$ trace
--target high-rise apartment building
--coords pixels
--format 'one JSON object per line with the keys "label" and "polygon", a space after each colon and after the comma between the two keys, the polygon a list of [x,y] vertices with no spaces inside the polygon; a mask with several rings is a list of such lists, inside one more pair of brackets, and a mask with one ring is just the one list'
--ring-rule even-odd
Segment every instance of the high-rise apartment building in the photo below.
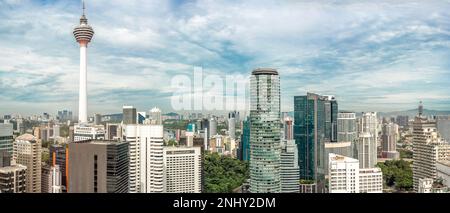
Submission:
{"label": "high-rise apartment building", "polygon": [[42,176],[41,189],[41,193],[62,193],[62,175],[60,170],[59,165],[52,166],[50,165],[43,165],[42,168]]}
{"label": "high-rise apartment building", "polygon": [[9,123],[1,123],[0,126],[0,152],[5,151],[6,151],[10,154],[14,153],[13,152],[13,124]]}
{"label": "high-rise apartment building", "polygon": [[135,108],[132,106],[123,106],[123,124],[137,124],[137,119],[136,121],[137,115],[136,108]]}
{"label": "high-rise apartment building", "polygon": [[377,128],[378,124],[376,112],[364,112],[360,118],[358,118],[358,139],[356,143],[356,153],[355,155],[359,161],[360,165],[360,168],[372,168],[376,166],[377,160],[377,150],[378,132]]}
{"label": "high-rise apartment building", "polygon": [[399,137],[398,126],[397,124],[393,123],[389,123],[385,120],[384,119],[382,126],[382,133],[381,137],[382,157],[384,158],[395,159],[399,159],[399,152],[396,151],[397,141]]}
{"label": "high-rise apartment building", "polygon": [[128,193],[128,165],[129,161],[128,152],[128,143],[124,142],[97,140],[89,140],[77,142],[69,143],[69,192],[74,193]]}
{"label": "high-rise apartment building", "polygon": [[163,150],[164,177],[165,187],[164,192],[171,193],[201,193],[202,187],[202,162],[201,147],[182,147],[166,146]]}
{"label": "high-rise apartment building", "polygon": [[33,135],[29,134],[25,134],[16,138],[13,148],[13,159],[17,164],[21,164],[27,167],[26,178],[26,193],[40,193],[41,191],[41,141],[37,139]]}
{"label": "high-rise apartment building", "polygon": [[135,193],[142,192],[140,193],[162,192],[164,191],[163,174],[163,140],[164,134],[162,125],[145,125],[131,124],[123,126],[123,140],[129,143],[129,172],[130,192]]}
{"label": "high-rise apartment building", "polygon": [[291,139],[290,140],[285,139],[282,140],[281,153],[281,164],[280,168],[281,172],[280,174],[281,184],[281,193],[299,193],[300,191],[299,183],[300,180],[298,162],[298,151],[296,143],[295,145],[295,140]]}
{"label": "high-rise apartment building", "polygon": [[23,193],[27,192],[26,187],[27,167],[19,164],[9,165],[11,164],[5,162],[4,166],[0,166],[0,193]]}
{"label": "high-rise apartment building", "polygon": [[250,192],[255,193],[275,193],[281,191],[280,172],[281,145],[280,143],[281,137],[280,98],[280,79],[278,73],[275,69],[257,69],[252,72],[250,83],[250,188]]}

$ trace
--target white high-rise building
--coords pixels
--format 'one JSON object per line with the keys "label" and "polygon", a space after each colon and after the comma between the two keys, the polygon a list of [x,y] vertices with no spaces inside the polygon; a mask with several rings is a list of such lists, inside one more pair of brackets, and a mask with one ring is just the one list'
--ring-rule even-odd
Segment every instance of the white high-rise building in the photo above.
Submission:
{"label": "white high-rise building", "polygon": [[217,121],[215,117],[214,116],[210,118],[209,125],[209,131],[210,131],[208,135],[209,136],[208,140],[209,139],[216,135],[217,133]]}
{"label": "white high-rise building", "polygon": [[359,193],[359,160],[331,153],[329,155],[329,193]]}
{"label": "white high-rise building", "polygon": [[41,158],[42,149],[40,140],[36,139],[36,137],[30,134],[25,134],[16,138],[13,147],[13,162],[26,166],[27,169],[26,174],[26,193],[41,193]]}
{"label": "white high-rise building", "polygon": [[164,170],[165,192],[170,193],[201,193],[202,187],[202,162],[201,147],[183,147],[165,146],[164,149]]}
{"label": "white high-rise building", "polygon": [[80,24],[74,28],[73,33],[76,40],[80,46],[80,71],[79,94],[79,111],[78,115],[80,123],[88,123],[87,116],[87,48],[88,44],[91,40],[94,34],[92,27],[88,25],[87,19],[85,16],[85,7],[83,1],[83,13],[80,19]]}
{"label": "white high-rise building", "polygon": [[329,193],[382,193],[383,181],[382,173],[380,168],[359,168],[359,161],[356,159],[331,153],[329,155]]}
{"label": "white high-rise building", "polygon": [[362,114],[362,117],[358,119],[358,140],[356,143],[356,152],[357,152],[355,156],[357,156],[360,164],[360,168],[372,168],[376,165],[377,161],[377,150],[378,132],[377,127],[378,123],[376,115],[376,112],[367,112]]}
{"label": "white high-rise building", "polygon": [[106,130],[105,129],[103,125],[93,125],[85,123],[81,123],[83,124],[78,124],[74,126],[74,142],[86,140],[94,140],[105,139]]}
{"label": "white high-rise building", "polygon": [[151,123],[157,125],[162,125],[162,119],[161,110],[159,108],[155,107],[150,110],[151,120],[152,120]]}
{"label": "white high-rise building", "polygon": [[127,142],[129,142],[129,155],[130,159],[129,164],[129,191],[133,193],[142,192],[140,193],[163,192],[164,190],[163,175],[163,140],[164,134],[162,125],[148,125],[131,124],[123,126],[123,139]]}
{"label": "white high-rise building", "polygon": [[399,154],[396,150],[396,146],[399,133],[398,130],[398,125],[393,123],[389,123],[386,121],[384,121],[382,127],[381,143],[382,151],[382,157],[385,158],[393,159],[397,159],[399,158]]}

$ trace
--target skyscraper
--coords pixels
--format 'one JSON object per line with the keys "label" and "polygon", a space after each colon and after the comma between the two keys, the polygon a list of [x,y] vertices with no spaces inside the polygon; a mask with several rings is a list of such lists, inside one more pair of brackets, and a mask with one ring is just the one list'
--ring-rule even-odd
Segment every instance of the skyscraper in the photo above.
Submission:
{"label": "skyscraper", "polygon": [[257,193],[274,193],[281,191],[280,174],[280,169],[281,147],[280,141],[281,137],[280,100],[280,79],[278,73],[275,69],[255,69],[252,73],[250,81],[250,171],[250,192]]}
{"label": "skyscraper", "polygon": [[414,191],[419,192],[419,183],[423,180],[427,178],[436,179],[437,175],[436,162],[444,160],[449,160],[450,156],[450,145],[446,143],[444,139],[440,137],[436,127],[436,122],[427,118],[423,114],[423,106],[421,101],[419,108],[419,114],[415,118],[413,125],[413,183]]}
{"label": "skyscraper", "polygon": [[51,162],[51,166],[55,167],[58,166],[61,173],[61,187],[63,192],[67,192],[68,180],[68,160],[67,162],[68,156],[68,149],[66,145],[63,145],[53,144],[49,147],[49,151]]}
{"label": "skyscraper", "polygon": [[399,132],[398,131],[398,125],[394,123],[389,123],[385,120],[383,120],[382,129],[381,141],[382,153],[382,157],[384,158],[397,159],[399,158],[399,154],[396,150],[396,146]]}
{"label": "skyscraper", "polygon": [[80,23],[73,31],[76,40],[80,46],[80,71],[79,94],[79,111],[78,115],[79,119],[78,119],[80,123],[87,123],[87,48],[88,44],[91,40],[94,34],[92,27],[88,25],[87,19],[85,15],[85,7],[83,1],[83,13],[80,19]]}
{"label": "skyscraper", "polygon": [[208,133],[209,138],[210,138],[217,134],[217,121],[215,117],[213,115],[210,119],[209,124],[209,135]]}
{"label": "skyscraper", "polygon": [[100,118],[102,118],[101,114],[94,114],[94,124],[97,125],[101,125],[102,119]]}
{"label": "skyscraper", "polygon": [[282,193],[300,193],[299,181],[300,179],[299,175],[298,158],[298,151],[296,143],[295,145],[295,140],[291,139],[283,139],[281,147],[281,164],[280,168],[281,190]]}
{"label": "skyscraper", "polygon": [[89,140],[85,141],[69,143],[69,192],[74,193],[128,193],[128,164],[129,160],[128,153],[128,143],[124,142],[97,140]]}
{"label": "skyscraper", "polygon": [[162,125],[162,119],[161,110],[159,108],[155,107],[150,110],[152,122],[151,123],[155,125]]}
{"label": "skyscraper", "polygon": [[135,193],[142,192],[140,193],[160,192],[164,192],[163,173],[163,125],[151,125],[143,124],[145,125],[130,124],[123,126],[123,139],[129,143],[129,172],[130,192]]}
{"label": "skyscraper", "polygon": [[235,111],[228,113],[228,129],[229,135],[231,139],[235,139],[237,137],[235,136],[236,130],[236,120],[237,112]]}
{"label": "skyscraper", "polygon": [[334,96],[324,96],[326,101],[324,102],[325,112],[325,141],[328,142],[337,142],[337,122],[338,106],[337,101]]}
{"label": "skyscraper", "polygon": [[377,160],[377,150],[378,132],[377,128],[378,120],[377,122],[376,112],[366,112],[362,113],[362,117],[358,119],[358,140],[356,143],[356,149],[357,153],[356,154],[360,164],[360,168],[372,168],[376,166]]}
{"label": "skyscraper", "polygon": [[292,140],[294,139],[293,128],[293,119],[290,117],[285,117],[284,120],[284,139],[288,140]]}
{"label": "skyscraper", "polygon": [[248,117],[247,116],[243,122],[243,128],[240,145],[241,160],[245,161],[249,161],[250,159],[250,118]]}
{"label": "skyscraper", "polygon": [[202,162],[201,147],[181,147],[167,146],[163,148],[164,177],[165,187],[164,192],[171,193],[201,193],[202,185]]}
{"label": "skyscraper", "polygon": [[357,137],[357,129],[356,118],[356,114],[352,112],[342,112],[337,114],[337,136],[338,142],[350,142],[354,143],[354,142]]}
{"label": "skyscraper", "polygon": [[0,124],[0,152],[5,151],[12,155],[13,151],[13,124],[9,123]]}
{"label": "skyscraper", "polygon": [[26,178],[26,193],[40,193],[41,191],[41,141],[37,139],[33,135],[29,134],[25,134],[16,138],[14,144],[13,159],[17,164],[21,164],[27,167]]}
{"label": "skyscraper", "polygon": [[300,171],[300,179],[307,181],[314,181],[316,189],[313,191],[322,192],[325,186],[324,179],[325,181],[325,167],[324,163],[325,161],[324,157],[325,149],[325,103],[328,98],[312,93],[307,93],[307,96],[294,96],[294,136],[298,149],[299,160],[298,160]]}
{"label": "skyscraper", "polygon": [[144,122],[146,119],[146,112],[137,112],[137,119],[136,117],[137,124],[144,124]]}
{"label": "skyscraper", "polygon": [[436,123],[438,132],[446,141],[450,143],[450,115],[441,115],[439,116],[435,116]]}
{"label": "skyscraper", "polygon": [[135,108],[132,106],[123,106],[123,124],[137,124],[137,119],[136,121],[137,115],[136,108]]}

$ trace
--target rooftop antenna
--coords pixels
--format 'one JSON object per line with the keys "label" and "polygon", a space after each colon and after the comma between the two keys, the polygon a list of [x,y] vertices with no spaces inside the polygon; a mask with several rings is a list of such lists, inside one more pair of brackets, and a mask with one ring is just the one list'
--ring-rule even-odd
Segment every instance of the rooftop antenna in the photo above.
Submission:
{"label": "rooftop antenna", "polygon": [[82,0],[82,5],[83,15],[85,15],[85,2],[86,1]]}

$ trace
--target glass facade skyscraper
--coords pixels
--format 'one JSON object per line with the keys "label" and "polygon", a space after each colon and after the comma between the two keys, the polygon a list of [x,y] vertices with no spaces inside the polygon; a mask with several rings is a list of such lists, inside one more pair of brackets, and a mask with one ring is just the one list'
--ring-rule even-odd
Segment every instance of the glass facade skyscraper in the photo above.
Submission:
{"label": "glass facade skyscraper", "polygon": [[241,148],[241,160],[245,161],[249,161],[250,157],[250,121],[248,117],[243,121],[243,129],[241,139],[240,150]]}
{"label": "glass facade skyscraper", "polygon": [[307,96],[294,96],[294,136],[298,149],[298,154],[299,156],[298,161],[300,172],[300,180],[314,180],[317,184],[317,191],[321,191],[324,181],[324,158],[325,126],[325,102],[327,101],[327,97],[326,97],[311,93],[307,93]]}
{"label": "glass facade skyscraper", "polygon": [[281,191],[280,172],[281,144],[280,145],[281,133],[280,104],[280,81],[278,73],[275,69],[257,69],[252,72],[250,83],[250,171],[250,192],[255,193],[276,193]]}

